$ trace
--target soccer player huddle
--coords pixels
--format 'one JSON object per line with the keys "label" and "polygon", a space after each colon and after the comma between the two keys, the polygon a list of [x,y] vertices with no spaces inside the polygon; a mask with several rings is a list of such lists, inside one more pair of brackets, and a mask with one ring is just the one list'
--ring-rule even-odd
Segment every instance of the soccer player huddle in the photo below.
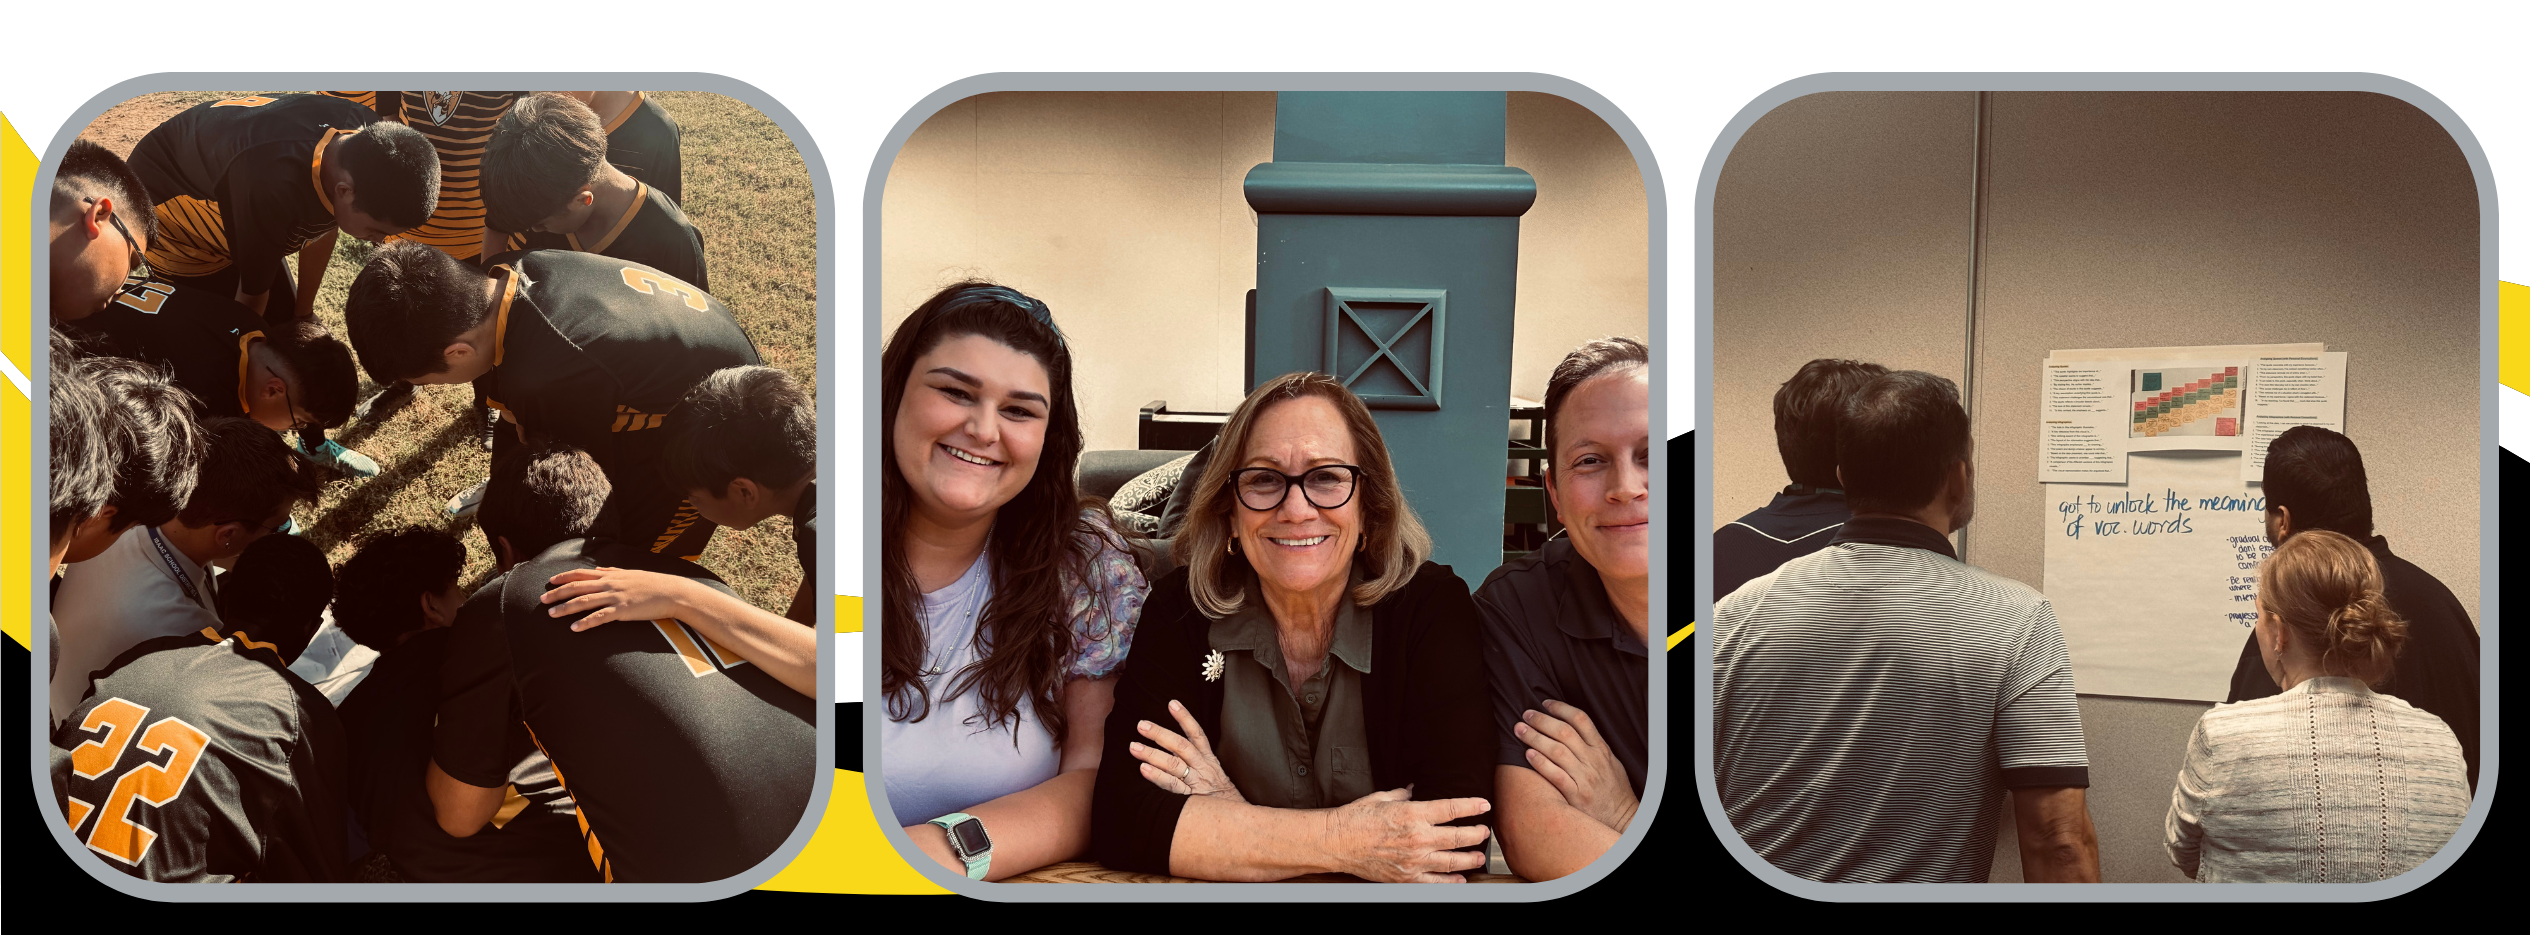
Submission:
{"label": "soccer player huddle", "polygon": [[[198,104],[149,131],[126,158],[82,139],[57,166],[51,197],[51,774],[71,836],[117,870],[171,882],[699,882],[755,867],[794,831],[814,786],[815,407],[804,386],[770,366],[710,286],[702,238],[683,211],[679,129],[666,110],[641,92],[376,92],[253,95]],[[326,433],[390,415],[422,385],[472,385],[462,436],[492,449],[490,477],[449,503],[450,520],[368,535],[338,569],[291,517],[330,480],[358,484],[383,466]],[[802,579],[786,615],[754,607],[698,562],[717,527],[744,529],[777,514],[791,519]],[[314,304],[338,235],[380,244],[351,284],[342,312],[349,345],[317,319]],[[482,532],[499,574],[470,592],[463,585],[465,516]],[[361,372],[383,389],[360,401]]]}

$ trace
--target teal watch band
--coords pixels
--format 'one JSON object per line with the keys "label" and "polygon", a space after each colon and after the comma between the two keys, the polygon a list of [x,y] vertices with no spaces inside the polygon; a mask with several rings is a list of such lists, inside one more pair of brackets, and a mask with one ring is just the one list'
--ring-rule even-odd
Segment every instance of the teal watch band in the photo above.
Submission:
{"label": "teal watch band", "polygon": [[[941,827],[945,832],[953,854],[964,863],[967,877],[981,881],[987,876],[992,854],[992,843],[979,818],[959,812],[932,819],[927,823]],[[970,851],[970,845],[961,832],[961,825],[971,825],[975,837],[984,841],[980,849]]]}

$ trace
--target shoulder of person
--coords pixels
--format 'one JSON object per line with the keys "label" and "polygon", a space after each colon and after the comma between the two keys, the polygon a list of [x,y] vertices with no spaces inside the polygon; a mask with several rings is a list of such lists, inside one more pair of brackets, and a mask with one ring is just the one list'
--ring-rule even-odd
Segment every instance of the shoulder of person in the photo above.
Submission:
{"label": "shoulder of person", "polygon": [[1987,600],[2034,612],[2043,607],[2051,610],[2052,605],[2043,592],[2021,581],[1963,562],[1958,562],[1962,574],[1970,588],[1970,594],[1982,590]]}
{"label": "shoulder of person", "polygon": [[[1401,615],[1420,618],[1449,607],[1472,605],[1472,596],[1465,581],[1458,577],[1450,566],[1426,560],[1418,568],[1405,586],[1389,595],[1371,608],[1380,616]],[[1472,626],[1473,621],[1464,621]]]}

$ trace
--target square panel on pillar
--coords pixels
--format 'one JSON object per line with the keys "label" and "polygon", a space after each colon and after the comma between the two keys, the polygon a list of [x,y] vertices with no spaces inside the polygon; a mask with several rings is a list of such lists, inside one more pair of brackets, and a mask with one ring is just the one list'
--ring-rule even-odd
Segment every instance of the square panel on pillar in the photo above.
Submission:
{"label": "square panel on pillar", "polygon": [[1441,409],[1447,290],[1331,286],[1326,288],[1324,371],[1337,377],[1371,409],[1432,410]]}

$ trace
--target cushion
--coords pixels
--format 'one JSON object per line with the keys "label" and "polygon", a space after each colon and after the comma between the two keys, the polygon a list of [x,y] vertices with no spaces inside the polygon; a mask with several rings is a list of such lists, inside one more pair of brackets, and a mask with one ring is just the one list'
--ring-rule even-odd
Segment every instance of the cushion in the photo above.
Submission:
{"label": "cushion", "polygon": [[1151,529],[1142,530],[1140,534],[1147,536],[1156,528],[1157,517],[1193,455],[1189,454],[1173,459],[1143,473],[1119,487],[1109,501],[1110,509],[1121,515],[1127,512],[1150,515],[1154,524]]}

